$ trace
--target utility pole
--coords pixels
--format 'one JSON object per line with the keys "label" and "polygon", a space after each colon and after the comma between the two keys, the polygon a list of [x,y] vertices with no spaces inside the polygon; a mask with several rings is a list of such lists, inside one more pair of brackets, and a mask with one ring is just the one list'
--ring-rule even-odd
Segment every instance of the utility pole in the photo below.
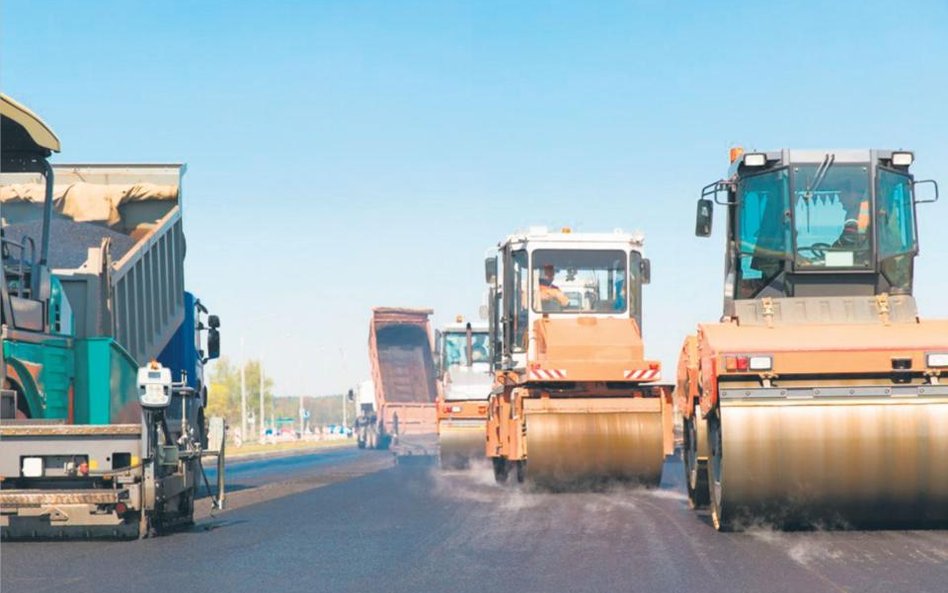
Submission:
{"label": "utility pole", "polygon": [[[343,426],[344,430],[348,427],[347,413],[347,390],[343,390],[342,397]],[[345,352],[344,348],[340,347],[339,350],[344,374],[347,375],[347,369]]]}
{"label": "utility pole", "polygon": [[246,361],[244,357],[244,339],[242,336],[240,341],[241,355],[241,365],[240,369],[241,391],[241,440],[245,442],[249,442],[249,436],[247,432],[247,406],[246,395],[245,372],[245,367]]}
{"label": "utility pole", "polygon": [[305,430],[305,417],[304,396],[300,394],[299,399],[299,406],[300,428],[300,437],[302,440]]}
{"label": "utility pole", "polygon": [[261,429],[263,428],[264,410],[264,372],[262,360],[262,356],[259,362],[259,379],[260,401],[260,407]]}

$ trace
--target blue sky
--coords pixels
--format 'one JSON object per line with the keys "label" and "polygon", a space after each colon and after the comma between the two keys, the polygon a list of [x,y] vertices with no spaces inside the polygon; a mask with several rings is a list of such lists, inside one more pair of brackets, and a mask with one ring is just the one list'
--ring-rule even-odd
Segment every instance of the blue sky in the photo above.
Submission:
{"label": "blue sky", "polygon": [[[646,292],[646,352],[662,359],[671,379],[681,340],[699,322],[720,316],[723,258],[722,224],[710,241],[693,237],[694,202],[701,187],[726,173],[728,146],[914,148],[917,176],[948,181],[948,3],[932,2],[394,2],[75,2],[6,0],[0,7],[0,87],[41,114],[64,143],[58,162],[186,162],[187,284],[223,317],[225,354],[237,358],[242,336],[247,356],[262,356],[281,394],[318,394],[343,391],[368,374],[366,343],[369,308],[374,305],[431,306],[438,321],[475,314],[483,296],[482,263],[486,250],[513,229],[540,224],[585,230],[642,229],[653,265],[653,283]],[[948,316],[946,200],[921,211],[917,295],[925,315]]]}

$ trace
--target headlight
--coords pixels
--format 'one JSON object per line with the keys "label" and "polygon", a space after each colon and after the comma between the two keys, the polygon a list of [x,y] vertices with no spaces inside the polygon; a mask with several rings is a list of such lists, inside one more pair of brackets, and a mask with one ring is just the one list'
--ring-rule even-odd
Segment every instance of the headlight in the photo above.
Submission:
{"label": "headlight", "polygon": [[912,164],[913,160],[913,153],[909,152],[894,152],[892,154],[891,161],[893,166],[908,166]]}
{"label": "headlight", "polygon": [[743,165],[749,167],[763,167],[766,163],[766,155],[762,153],[749,153],[744,155],[743,161]]}
{"label": "headlight", "polygon": [[935,353],[931,354],[928,354],[926,358],[927,366],[934,368],[943,368],[948,367],[948,353]]}

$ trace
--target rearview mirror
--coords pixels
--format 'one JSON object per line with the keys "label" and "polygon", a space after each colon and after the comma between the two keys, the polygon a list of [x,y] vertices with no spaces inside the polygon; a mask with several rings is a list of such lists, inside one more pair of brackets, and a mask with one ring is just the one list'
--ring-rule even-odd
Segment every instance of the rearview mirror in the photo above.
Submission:
{"label": "rearview mirror", "polygon": [[711,236],[713,216],[713,202],[709,199],[699,199],[697,209],[695,233],[697,237],[707,237]]}
{"label": "rearview mirror", "polygon": [[492,285],[495,281],[497,274],[497,257],[490,257],[485,259],[485,282]]}
{"label": "rearview mirror", "polygon": [[207,345],[208,351],[207,360],[213,360],[219,358],[220,354],[220,334],[216,327],[211,327],[208,332]]}
{"label": "rearview mirror", "polygon": [[347,400],[351,402],[354,401],[354,393],[353,389],[349,389],[347,393]]}
{"label": "rearview mirror", "polygon": [[208,318],[208,326],[215,329],[220,327],[220,321],[218,315],[210,315]]}
{"label": "rearview mirror", "polygon": [[641,283],[644,285],[650,284],[650,260],[646,258],[647,259],[642,259],[639,263],[640,271],[639,269]]}

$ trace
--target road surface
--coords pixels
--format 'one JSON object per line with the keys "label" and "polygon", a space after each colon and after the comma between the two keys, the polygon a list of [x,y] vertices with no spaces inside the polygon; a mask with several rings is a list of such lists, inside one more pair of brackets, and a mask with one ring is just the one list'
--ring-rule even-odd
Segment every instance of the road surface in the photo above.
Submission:
{"label": "road surface", "polygon": [[129,542],[84,542],[2,543],[0,554],[3,593],[171,591],[284,592],[373,592],[397,593],[514,591],[519,593],[571,591],[814,592],[943,592],[948,590],[948,531],[778,532],[764,524],[736,535],[715,533],[707,517],[688,510],[677,460],[667,461],[662,488],[652,490],[618,487],[604,492],[546,493],[512,485],[496,486],[488,468],[443,473],[433,464],[414,462],[393,466],[388,454],[345,449],[272,460],[253,460],[231,465],[235,506],[220,515],[202,517],[193,529],[160,538]]}

